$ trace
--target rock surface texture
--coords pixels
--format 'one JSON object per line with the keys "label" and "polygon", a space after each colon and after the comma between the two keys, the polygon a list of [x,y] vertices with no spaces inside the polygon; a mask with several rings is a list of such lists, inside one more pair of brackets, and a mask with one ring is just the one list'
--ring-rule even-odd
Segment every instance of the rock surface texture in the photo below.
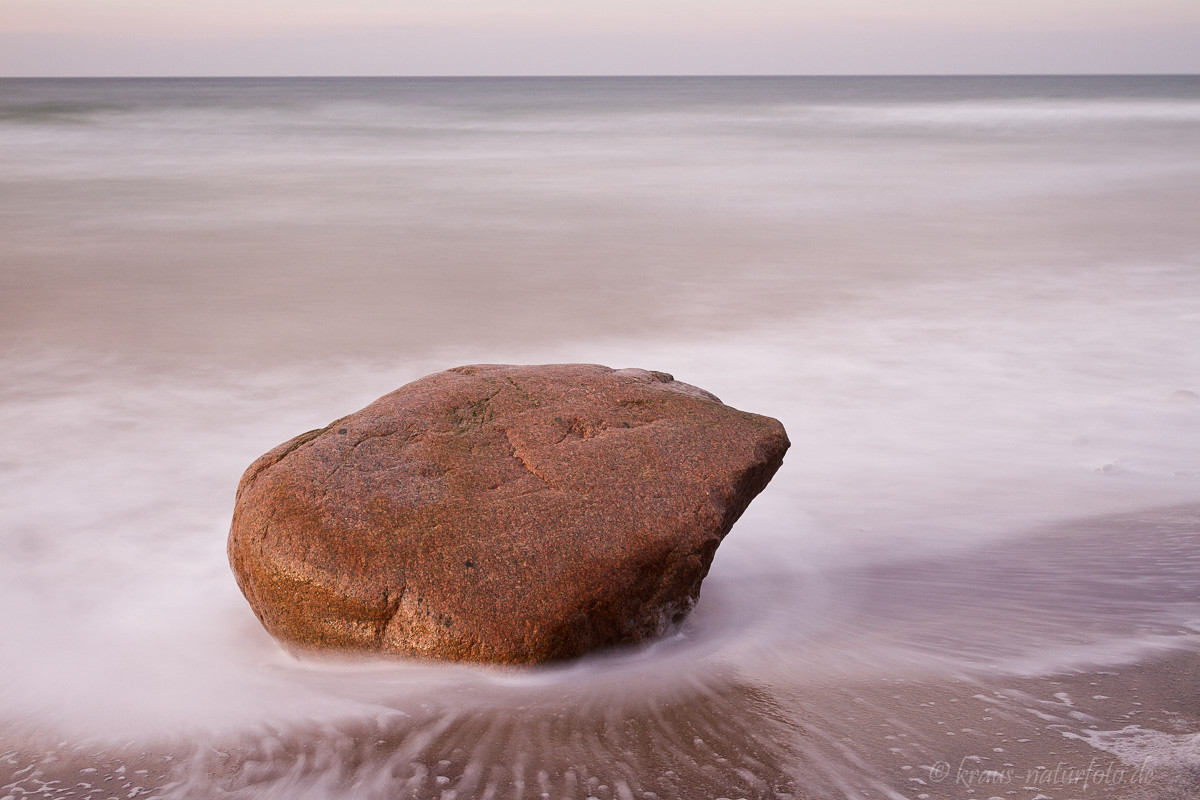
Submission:
{"label": "rock surface texture", "polygon": [[720,541],[778,469],[789,442],[779,421],[730,408],[711,395],[660,372],[586,365],[511,366],[483,365],[457,368],[414,381],[320,430],[305,433],[263,455],[248,468],[239,485],[227,552],[240,587],[267,631],[293,650],[361,650],[457,661],[534,663],[574,657],[597,648],[646,640],[661,634],[691,610]]}

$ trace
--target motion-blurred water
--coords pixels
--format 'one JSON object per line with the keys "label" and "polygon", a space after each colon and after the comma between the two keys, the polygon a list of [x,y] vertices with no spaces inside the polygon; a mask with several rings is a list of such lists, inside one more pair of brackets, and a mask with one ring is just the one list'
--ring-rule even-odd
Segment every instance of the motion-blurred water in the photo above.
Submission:
{"label": "motion-blurred water", "polygon": [[[826,78],[0,81],[0,746],[0,795],[242,797],[962,797],[961,765],[1011,766],[1037,792],[1057,797],[1026,770],[1058,759],[1160,760],[1159,777],[1200,767],[1197,698],[1156,671],[1164,653],[1197,649],[1200,612],[1200,78]],[[781,418],[795,443],[782,470],[721,547],[694,614],[674,640],[569,666],[521,672],[415,664],[298,663],[275,648],[238,593],[223,557],[236,479],[256,455],[426,373],[465,363],[563,361],[664,369],[740,408]]]}

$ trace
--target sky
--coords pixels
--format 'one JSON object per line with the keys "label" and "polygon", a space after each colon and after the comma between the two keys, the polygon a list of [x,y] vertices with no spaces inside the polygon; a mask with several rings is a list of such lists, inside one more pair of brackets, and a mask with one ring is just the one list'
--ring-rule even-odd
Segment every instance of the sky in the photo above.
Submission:
{"label": "sky", "polygon": [[241,0],[0,0],[0,76],[357,75],[863,74],[1200,73],[1200,0],[689,0]]}

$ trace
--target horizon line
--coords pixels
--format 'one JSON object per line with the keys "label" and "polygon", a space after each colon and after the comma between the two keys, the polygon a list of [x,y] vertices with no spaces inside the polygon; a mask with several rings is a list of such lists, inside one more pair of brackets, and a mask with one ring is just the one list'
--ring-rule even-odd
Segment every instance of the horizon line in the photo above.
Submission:
{"label": "horizon line", "polygon": [[434,80],[464,79],[479,80],[549,79],[553,80],[624,79],[664,78],[669,79],[703,79],[830,78],[868,78],[872,79],[895,78],[1094,78],[1200,78],[1199,72],[996,72],[864,73],[562,73],[463,74],[297,74],[187,75],[120,74],[108,75],[0,75],[0,81],[17,80],[319,80],[323,79]]}

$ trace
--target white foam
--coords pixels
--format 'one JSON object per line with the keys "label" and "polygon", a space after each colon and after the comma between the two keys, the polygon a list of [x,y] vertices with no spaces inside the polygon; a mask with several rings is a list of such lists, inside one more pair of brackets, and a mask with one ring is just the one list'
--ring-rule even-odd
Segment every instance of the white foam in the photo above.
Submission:
{"label": "white foam", "polygon": [[1173,768],[1200,766],[1200,734],[1195,733],[1173,734],[1136,725],[1130,725],[1118,730],[1083,730],[1079,735],[1063,733],[1065,737],[1081,739],[1093,747],[1116,756],[1123,763],[1130,766],[1169,766]]}
{"label": "white foam", "polygon": [[[298,432],[322,425],[431,368],[429,363],[326,366],[318,383],[305,371],[185,375],[101,362],[11,359],[3,367],[15,380],[0,401],[0,421],[10,432],[0,457],[7,465],[0,531],[10,556],[0,567],[0,634],[6,665],[0,705],[10,714],[102,732],[238,724],[272,715],[298,715],[374,702],[401,689],[488,683],[526,689],[596,684],[667,673],[673,681],[727,662],[762,679],[889,669],[954,670],[971,661],[1039,669],[1092,657],[1102,660],[1176,644],[1170,635],[1076,641],[1067,619],[1043,629],[996,629],[992,645],[968,637],[939,653],[891,637],[860,615],[887,598],[864,602],[839,588],[839,570],[920,553],[934,560],[1069,512],[1118,510],[1193,497],[1194,487],[1166,478],[1171,462],[1194,452],[1196,429],[1189,415],[1159,410],[1152,391],[1123,391],[1091,376],[1061,375],[1062,361],[1028,351],[1022,388],[1011,387],[1005,369],[966,354],[981,341],[965,328],[961,344],[943,343],[937,355],[882,348],[888,333],[842,325],[824,335],[844,352],[839,358],[795,333],[771,328],[705,342],[638,344],[612,342],[579,348],[497,349],[439,354],[438,365],[476,361],[580,360],[672,370],[677,378],[710,389],[731,404],[783,418],[796,445],[769,490],[755,502],[720,551],[698,608],[679,636],[643,650],[530,673],[298,663],[282,654],[258,626],[236,589],[225,562],[224,538],[237,477],[255,456]],[[1081,427],[1115,438],[1139,420],[1138,453],[1168,466],[1118,483],[1077,466],[1070,432]],[[905,624],[915,630],[940,624],[938,606],[915,603]],[[914,381],[918,373],[938,389],[930,394]]]}

